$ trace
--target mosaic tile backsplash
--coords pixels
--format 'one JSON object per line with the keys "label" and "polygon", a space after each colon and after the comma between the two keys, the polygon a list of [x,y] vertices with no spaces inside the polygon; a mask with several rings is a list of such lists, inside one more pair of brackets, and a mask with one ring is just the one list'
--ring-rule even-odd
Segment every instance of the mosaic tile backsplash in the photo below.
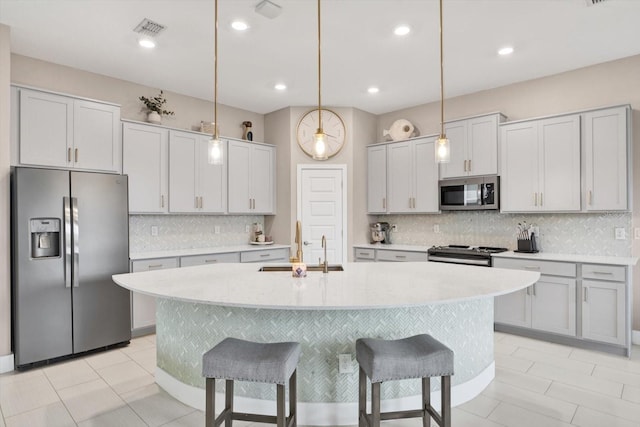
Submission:
{"label": "mosaic tile backsplash", "polygon": [[[246,226],[257,222],[264,225],[264,217],[255,215],[249,216],[192,215],[129,215],[130,253],[169,250],[229,246],[247,244],[251,234],[246,231]],[[158,226],[158,236],[152,236],[151,226]],[[215,234],[215,226],[220,227],[220,234]]]}
{"label": "mosaic tile backsplash", "polygon": [[[437,215],[388,215],[373,217],[376,221],[383,221],[398,225],[398,231],[392,234],[392,242],[396,244],[419,245],[436,245],[459,244],[506,247],[510,249],[516,249],[517,224],[524,221],[538,226],[540,230],[538,242],[539,250],[547,252],[573,254],[608,256],[631,256],[632,238],[631,222],[632,218],[631,213],[567,214],[504,214],[486,211],[444,213]],[[618,227],[625,228],[627,240],[616,240],[614,229]],[[435,233],[434,228],[439,228],[439,232]]]}

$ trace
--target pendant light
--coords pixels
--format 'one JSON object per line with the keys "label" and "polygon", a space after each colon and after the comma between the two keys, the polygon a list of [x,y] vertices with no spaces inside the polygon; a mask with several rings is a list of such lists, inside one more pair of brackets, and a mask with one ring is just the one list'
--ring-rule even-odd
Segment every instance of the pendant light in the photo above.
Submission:
{"label": "pendant light", "polygon": [[321,95],[321,17],[320,0],[317,0],[317,14],[318,46],[318,128],[314,136],[313,159],[318,160],[328,160],[326,141],[326,135],[322,128],[322,118]]}
{"label": "pendant light", "polygon": [[448,139],[446,136],[444,128],[444,88],[443,65],[443,17],[442,6],[443,0],[439,0],[439,13],[440,35],[440,95],[441,131],[439,137],[436,141],[435,146],[435,151],[436,161],[439,163],[448,163],[450,160],[450,144]]}
{"label": "pendant light", "polygon": [[223,165],[223,153],[222,144],[219,138],[217,114],[217,100],[218,78],[218,0],[215,0],[215,25],[214,38],[215,36],[214,45],[214,113],[213,134],[208,143],[208,163],[215,165]]}

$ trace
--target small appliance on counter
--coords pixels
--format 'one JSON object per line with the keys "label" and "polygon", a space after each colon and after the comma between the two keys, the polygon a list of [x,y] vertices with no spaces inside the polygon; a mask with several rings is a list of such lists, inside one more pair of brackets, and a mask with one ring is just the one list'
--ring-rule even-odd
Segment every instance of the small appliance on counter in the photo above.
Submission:
{"label": "small appliance on counter", "polygon": [[371,243],[391,244],[391,228],[389,222],[380,222],[376,223],[370,223],[371,235]]}

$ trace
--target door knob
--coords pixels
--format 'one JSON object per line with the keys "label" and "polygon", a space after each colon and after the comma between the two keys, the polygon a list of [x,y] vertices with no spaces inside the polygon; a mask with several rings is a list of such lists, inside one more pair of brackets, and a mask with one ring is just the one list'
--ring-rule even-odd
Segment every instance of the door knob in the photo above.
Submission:
{"label": "door knob", "polygon": [[312,245],[312,242],[306,241],[303,242],[303,243],[305,246]]}

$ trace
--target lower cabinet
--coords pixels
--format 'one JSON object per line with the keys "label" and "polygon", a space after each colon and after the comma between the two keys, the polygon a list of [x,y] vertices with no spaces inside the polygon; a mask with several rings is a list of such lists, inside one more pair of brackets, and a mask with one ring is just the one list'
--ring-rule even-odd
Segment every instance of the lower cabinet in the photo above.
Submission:
{"label": "lower cabinet", "polygon": [[[132,330],[140,330],[144,328],[149,328],[155,326],[156,301],[154,297],[137,293],[132,293],[132,309]],[[131,261],[131,273],[139,272],[174,268],[178,267],[178,258],[163,258],[159,259],[152,259]]]}
{"label": "lower cabinet", "polygon": [[261,250],[241,252],[240,257],[240,262],[246,263],[255,262],[289,262],[289,248],[279,248],[277,249]]}
{"label": "lower cabinet", "polygon": [[186,267],[200,265],[214,264],[221,263],[235,263],[240,262],[240,252],[232,252],[228,253],[210,254],[204,255],[184,256],[180,258],[180,267]]}
{"label": "lower cabinet", "polygon": [[354,247],[354,262],[427,262],[427,250],[425,247],[424,251],[418,250],[389,249],[381,247],[379,248],[374,248]]}
{"label": "lower cabinet", "polygon": [[538,271],[542,274],[540,280],[526,289],[495,298],[495,324],[512,326],[563,335],[584,342],[591,341],[628,347],[629,343],[629,327],[627,305],[627,267],[623,266],[557,262],[504,258],[494,258],[494,267]]}

